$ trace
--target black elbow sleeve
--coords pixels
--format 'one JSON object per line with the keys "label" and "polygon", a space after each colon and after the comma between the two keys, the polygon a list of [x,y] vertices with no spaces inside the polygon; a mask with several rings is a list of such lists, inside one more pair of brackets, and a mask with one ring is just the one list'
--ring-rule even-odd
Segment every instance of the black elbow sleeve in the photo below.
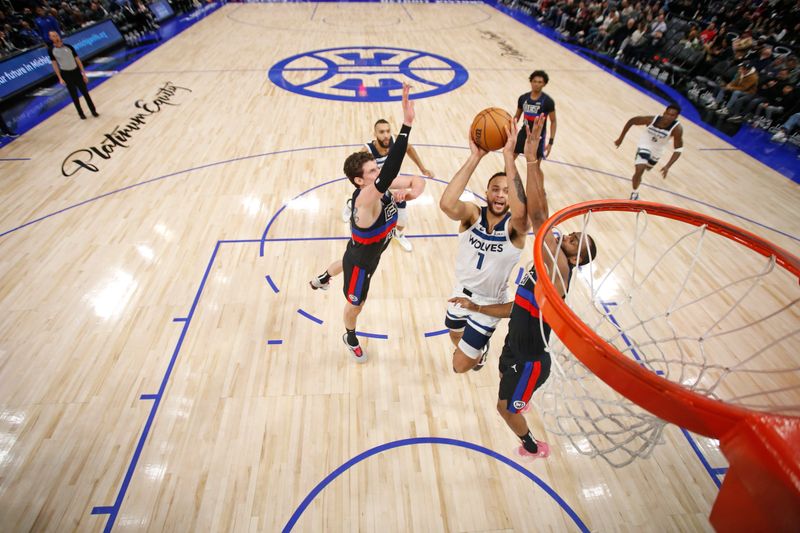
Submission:
{"label": "black elbow sleeve", "polygon": [[382,193],[388,191],[393,181],[399,174],[404,157],[408,147],[408,139],[411,130],[411,126],[403,125],[391,149],[378,177],[375,182],[376,189]]}

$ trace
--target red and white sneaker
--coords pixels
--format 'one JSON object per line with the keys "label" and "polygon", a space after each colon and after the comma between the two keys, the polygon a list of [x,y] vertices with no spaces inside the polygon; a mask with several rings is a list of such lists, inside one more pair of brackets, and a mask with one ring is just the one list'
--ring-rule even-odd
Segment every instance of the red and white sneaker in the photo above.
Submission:
{"label": "red and white sneaker", "polygon": [[360,345],[360,343],[356,346],[351,346],[347,341],[347,334],[343,334],[343,341],[346,346],[357,363],[361,364],[366,363],[367,359],[367,354]]}
{"label": "red and white sneaker", "polygon": [[549,446],[546,442],[542,441],[537,441],[537,453],[532,453],[526,450],[523,446],[519,446],[516,450],[517,455],[527,460],[533,460],[539,458],[547,458],[550,454],[550,450]]}

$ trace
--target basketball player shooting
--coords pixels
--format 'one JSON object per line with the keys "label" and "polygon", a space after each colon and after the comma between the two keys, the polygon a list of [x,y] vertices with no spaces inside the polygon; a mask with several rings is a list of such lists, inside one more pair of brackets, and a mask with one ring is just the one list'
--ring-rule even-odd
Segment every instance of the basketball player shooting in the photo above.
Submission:
{"label": "basketball player shooting", "polygon": [[648,126],[640,138],[635,157],[635,169],[632,179],[632,191],[629,200],[639,200],[639,188],[644,172],[653,168],[658,162],[670,137],[673,139],[674,150],[670,159],[661,169],[662,177],[666,179],[669,170],[680,156],[683,150],[683,127],[677,119],[681,111],[679,106],[671,103],[661,116],[639,116],[631,118],[625,125],[620,135],[613,143],[618,149],[631,126]]}
{"label": "basketball player shooting", "polygon": [[[498,318],[510,317],[508,330],[499,362],[499,369],[501,376],[496,407],[499,414],[522,443],[516,453],[527,458],[545,458],[550,454],[549,444],[533,437],[523,414],[528,408],[533,393],[543,385],[549,376],[552,358],[546,348],[551,328],[545,322],[540,329],[540,315],[534,292],[537,274],[532,266],[518,286],[514,299],[504,303],[480,306],[467,297],[451,298],[450,303],[472,311],[480,310],[483,314]],[[545,246],[550,250],[545,252],[546,275],[558,270],[555,282],[561,296],[565,295],[572,271],[577,264],[586,264],[596,255],[594,240],[588,235],[573,233],[561,239],[552,234],[545,236]],[[545,117],[538,117],[530,124],[526,123],[524,151],[527,168],[527,198],[523,189],[520,193],[521,199],[525,204],[534,231],[538,231],[549,215],[538,151],[539,140]],[[508,173],[513,172],[518,181],[520,176],[516,172],[514,144],[516,136],[513,121],[509,127],[508,141],[503,153]]]}
{"label": "basketball player shooting", "polygon": [[[525,243],[528,226],[524,203],[520,198],[525,195],[523,186],[513,166],[505,172],[498,172],[489,178],[486,193],[487,206],[481,207],[471,202],[463,202],[460,198],[480,161],[488,152],[477,145],[470,131],[469,136],[470,156],[447,186],[440,200],[440,208],[452,220],[459,222],[458,246],[455,266],[456,282],[452,297],[469,297],[480,306],[474,310],[449,304],[446,312],[445,323],[455,348],[452,358],[452,369],[457,373],[481,369],[485,363],[489,348],[489,341],[500,319],[483,313],[480,307],[508,301],[508,281],[511,271],[517,264]],[[510,191],[509,170],[515,179],[514,191]]]}

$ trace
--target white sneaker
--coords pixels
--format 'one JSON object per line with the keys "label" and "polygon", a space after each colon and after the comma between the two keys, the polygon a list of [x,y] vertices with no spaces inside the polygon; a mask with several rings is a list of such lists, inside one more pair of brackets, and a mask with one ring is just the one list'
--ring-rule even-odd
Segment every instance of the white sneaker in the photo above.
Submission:
{"label": "white sneaker", "polygon": [[784,143],[786,142],[787,137],[784,131],[780,130],[774,134],[771,138],[771,141],[775,142]]}
{"label": "white sneaker", "polygon": [[639,200],[639,192],[637,191],[632,191],[629,199],[634,201]]}
{"label": "white sneaker", "polygon": [[312,279],[309,283],[312,289],[315,290],[320,289],[324,290],[328,290],[330,286],[330,281],[323,283],[320,279],[321,275]]}
{"label": "white sneaker", "polygon": [[404,234],[395,232],[394,239],[406,252],[412,252],[413,248],[412,244]]}
{"label": "white sneaker", "polygon": [[349,222],[352,212],[352,206],[351,208],[352,200],[350,199],[349,198],[346,202],[344,207],[341,213],[341,217],[344,223],[345,222]]}

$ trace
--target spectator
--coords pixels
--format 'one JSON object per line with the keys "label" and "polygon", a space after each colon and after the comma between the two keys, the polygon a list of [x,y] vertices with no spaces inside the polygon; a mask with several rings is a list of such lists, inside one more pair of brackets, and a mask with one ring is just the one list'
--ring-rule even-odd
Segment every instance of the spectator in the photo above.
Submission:
{"label": "spectator", "polygon": [[717,35],[716,23],[712,21],[700,34],[700,39],[704,45],[714,40]]}
{"label": "spectator", "polygon": [[658,36],[663,36],[667,30],[667,25],[665,21],[665,15],[662,13],[660,13],[650,26],[651,34],[661,34]]}
{"label": "spectator", "polygon": [[34,20],[37,30],[38,35],[40,36],[43,42],[49,46],[52,45],[49,34],[52,30],[53,31],[60,35],[62,32],[60,25],[56,18],[49,14],[42,5],[36,7],[36,17]]}
{"label": "spectator", "polygon": [[[710,109],[716,109],[722,102],[726,94],[731,93],[732,98],[734,96],[738,97],[737,93],[755,94],[758,86],[758,74],[754,68],[744,61],[738,66],[737,73],[732,81],[719,89],[714,101],[713,101],[706,106]],[[728,114],[728,108],[724,108],[719,112],[724,115]]]}
{"label": "spectator", "polygon": [[760,84],[756,93],[752,95],[748,95],[745,93],[740,93],[738,97],[732,96],[727,105],[729,112],[732,116],[728,120],[732,122],[742,122],[746,115],[752,115],[758,106],[763,102],[775,100],[780,98],[783,88],[787,84],[788,76],[788,71],[785,69],[781,69],[776,77],[766,79]]}
{"label": "spectator", "polygon": [[743,32],[741,36],[733,40],[732,45],[733,50],[736,57],[745,57],[755,43],[752,37],[752,32],[748,29]]}
{"label": "spectator", "polygon": [[784,143],[798,125],[800,125],[800,111],[791,115],[785,123],[781,125],[777,132],[772,136],[771,140],[775,142]]}

